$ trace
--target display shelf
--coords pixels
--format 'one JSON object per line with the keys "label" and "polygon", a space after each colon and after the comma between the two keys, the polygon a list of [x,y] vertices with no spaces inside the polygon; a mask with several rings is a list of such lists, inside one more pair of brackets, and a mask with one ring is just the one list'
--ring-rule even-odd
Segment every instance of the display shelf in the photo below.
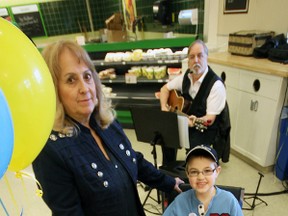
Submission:
{"label": "display shelf", "polygon": [[[134,85],[138,83],[163,83],[163,84],[169,81],[168,76],[163,77],[165,78],[159,79],[148,79],[145,77],[138,77],[137,79],[137,83],[130,84],[132,83],[127,83],[127,84],[131,85],[135,84]],[[117,75],[117,77],[113,79],[101,79],[101,82],[104,84],[121,83],[125,84],[125,82],[126,84],[125,75]]]}
{"label": "display shelf", "polygon": [[182,60],[183,59],[174,59],[170,60],[158,60],[140,61],[123,61],[113,62],[109,62],[102,60],[93,60],[93,64],[96,66],[110,66],[108,67],[126,65],[130,66],[134,66],[151,65],[159,65],[176,64],[181,64]]}
{"label": "display shelf", "polygon": [[[108,52],[121,52],[132,51],[135,49],[143,49],[143,51],[156,48],[170,48],[174,52],[183,50],[184,47],[188,47],[196,38],[174,38],[176,39],[146,40],[131,42],[108,44],[101,44],[85,45],[84,47],[88,52],[92,60],[96,70],[98,72],[111,68],[115,69],[116,79],[101,79],[102,84],[108,87],[112,88],[112,93],[114,93],[112,97],[110,97],[115,108],[118,113],[119,122],[124,124],[124,127],[133,127],[133,126],[129,110],[131,106],[137,105],[142,106],[152,107],[160,109],[160,102],[155,96],[155,92],[159,92],[163,85],[168,82],[169,78],[167,74],[161,79],[149,79],[143,76],[141,76],[131,80],[132,77],[125,79],[125,75],[132,67],[155,66],[153,67],[161,66],[165,66],[168,68],[182,68],[182,60],[180,55],[177,59],[174,55],[172,60],[170,56],[161,56],[161,58],[136,61],[106,61],[104,60]],[[122,116],[123,112],[126,116]]]}

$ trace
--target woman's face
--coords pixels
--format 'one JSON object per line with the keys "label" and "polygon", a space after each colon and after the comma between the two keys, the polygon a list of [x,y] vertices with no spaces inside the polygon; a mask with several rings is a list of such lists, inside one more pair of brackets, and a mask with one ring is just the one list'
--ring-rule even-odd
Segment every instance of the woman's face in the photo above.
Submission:
{"label": "woman's face", "polygon": [[81,123],[88,123],[90,116],[98,102],[96,95],[95,83],[92,77],[92,72],[83,61],[79,62],[78,58],[74,55],[67,48],[60,54],[60,66],[61,70],[58,85],[59,97],[63,104],[66,114],[73,118]]}

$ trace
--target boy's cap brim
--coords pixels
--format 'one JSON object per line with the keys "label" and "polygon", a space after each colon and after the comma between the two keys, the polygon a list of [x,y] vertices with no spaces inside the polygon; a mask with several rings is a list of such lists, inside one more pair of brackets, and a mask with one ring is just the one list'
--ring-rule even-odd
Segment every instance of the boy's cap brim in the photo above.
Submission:
{"label": "boy's cap brim", "polygon": [[202,152],[200,151],[204,152],[209,153],[216,163],[219,165],[218,161],[218,157],[216,151],[212,148],[210,146],[204,145],[199,145],[197,146],[192,149],[187,153],[185,162],[187,163],[188,159],[197,152]]}

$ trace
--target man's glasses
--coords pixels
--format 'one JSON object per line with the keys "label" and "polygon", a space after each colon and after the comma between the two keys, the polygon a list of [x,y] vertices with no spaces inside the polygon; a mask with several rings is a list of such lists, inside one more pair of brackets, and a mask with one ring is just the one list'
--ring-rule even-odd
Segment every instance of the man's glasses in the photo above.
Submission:
{"label": "man's glasses", "polygon": [[212,175],[217,168],[214,169],[204,169],[203,171],[193,170],[188,171],[188,176],[191,177],[196,177],[201,173],[203,174],[201,175],[208,176]]}

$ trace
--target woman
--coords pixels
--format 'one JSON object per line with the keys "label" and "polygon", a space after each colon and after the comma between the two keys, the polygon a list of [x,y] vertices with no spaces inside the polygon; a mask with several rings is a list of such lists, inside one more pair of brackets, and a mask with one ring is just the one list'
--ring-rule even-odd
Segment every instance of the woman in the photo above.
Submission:
{"label": "woman", "polygon": [[164,191],[179,190],[178,185],[184,181],[164,175],[150,163],[144,159],[142,154],[133,150],[129,141],[120,125],[115,119],[115,112],[102,93],[100,80],[96,72],[93,64],[86,51],[74,42],[68,41],[60,41],[47,46],[43,51],[43,56],[50,70],[54,83],[56,92],[57,108],[53,130],[45,146],[33,163],[33,170],[43,189],[43,198],[55,216],[77,216],[86,216],[145,215],[138,194],[136,186],[137,179],[148,185]]}

